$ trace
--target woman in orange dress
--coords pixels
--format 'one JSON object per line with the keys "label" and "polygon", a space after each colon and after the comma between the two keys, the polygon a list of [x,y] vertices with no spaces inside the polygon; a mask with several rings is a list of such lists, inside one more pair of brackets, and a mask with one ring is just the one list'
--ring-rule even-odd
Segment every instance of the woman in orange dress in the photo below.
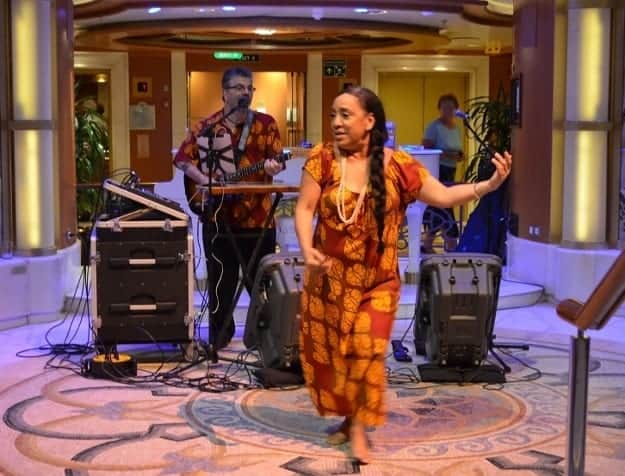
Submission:
{"label": "woman in orange dress", "polygon": [[[403,151],[394,151],[384,147],[387,137],[385,113],[380,99],[367,88],[351,88],[335,97],[331,113],[334,141],[330,144],[315,146],[305,164],[295,216],[296,230],[306,267],[301,306],[300,352],[304,377],[314,404],[321,415],[341,415],[346,420],[327,437],[330,443],[350,442],[353,457],[361,463],[369,462],[369,445],[364,428],[384,424],[385,364],[384,360],[400,295],[400,281],[397,258],[397,240],[407,205],[417,199],[434,206],[445,208],[463,204],[496,189],[509,175],[512,156],[495,154],[493,162],[497,169],[489,180],[473,184],[463,184],[447,187],[431,176],[421,164]],[[313,234],[313,217],[316,212],[319,217]]]}

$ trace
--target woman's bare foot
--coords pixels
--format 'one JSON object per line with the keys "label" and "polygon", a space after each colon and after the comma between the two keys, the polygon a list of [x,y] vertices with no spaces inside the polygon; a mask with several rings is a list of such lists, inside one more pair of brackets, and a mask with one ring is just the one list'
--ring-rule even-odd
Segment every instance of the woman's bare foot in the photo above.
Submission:
{"label": "woman's bare foot", "polygon": [[371,460],[370,455],[370,446],[368,438],[366,434],[365,427],[360,423],[356,422],[352,422],[350,429],[350,440],[352,456],[359,464],[364,465],[369,464]]}
{"label": "woman's bare foot", "polygon": [[348,441],[350,433],[350,429],[352,422],[351,417],[346,417],[340,424],[331,426],[327,430],[328,435],[327,438],[327,442],[332,445],[340,445]]}

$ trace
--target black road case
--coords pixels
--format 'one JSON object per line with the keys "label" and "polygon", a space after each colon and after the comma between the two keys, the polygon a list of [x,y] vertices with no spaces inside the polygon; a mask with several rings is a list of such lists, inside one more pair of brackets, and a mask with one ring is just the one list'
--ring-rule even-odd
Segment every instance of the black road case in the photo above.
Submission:
{"label": "black road case", "polygon": [[103,216],[96,222],[91,234],[90,249],[91,273],[91,316],[97,345],[108,347],[116,344],[162,342],[188,342],[194,338],[194,317],[193,296],[194,282],[193,239],[189,229],[189,217],[173,203],[144,191],[137,191],[108,180],[104,187],[108,191],[138,204],[135,210],[117,217]]}

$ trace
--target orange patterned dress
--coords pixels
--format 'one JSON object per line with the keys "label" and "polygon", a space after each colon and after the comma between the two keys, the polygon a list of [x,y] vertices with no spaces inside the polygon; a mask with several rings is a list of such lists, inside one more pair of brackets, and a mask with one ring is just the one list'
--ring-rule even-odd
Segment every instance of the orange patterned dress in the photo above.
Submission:
{"label": "orange patterned dress", "polygon": [[[347,226],[340,220],[337,210],[337,194],[340,177],[340,169],[331,145],[321,145],[312,150],[304,168],[321,187],[321,194],[318,206],[318,221],[314,235],[314,247],[322,251],[332,262],[331,270],[326,274],[306,272],[301,302],[300,352],[304,377],[314,404],[321,415],[351,416],[366,425],[380,425],[384,423],[385,415],[383,397],[386,382],[384,357],[386,353],[400,294],[400,281],[397,258],[397,243],[399,231],[408,204],[416,200],[422,184],[428,174],[427,169],[403,151],[395,151],[385,168],[387,197],[383,239],[386,245],[381,255],[377,254],[378,235],[373,210],[374,203],[369,191],[358,220]],[[356,193],[346,191],[345,216],[351,216],[358,197]]]}

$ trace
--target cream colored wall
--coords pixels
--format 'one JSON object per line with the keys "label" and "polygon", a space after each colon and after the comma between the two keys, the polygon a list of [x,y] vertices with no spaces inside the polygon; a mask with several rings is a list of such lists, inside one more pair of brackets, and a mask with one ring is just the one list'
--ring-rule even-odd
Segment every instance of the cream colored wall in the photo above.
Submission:
{"label": "cream colored wall", "polygon": [[441,95],[450,93],[455,94],[462,108],[466,99],[468,83],[468,75],[464,73],[434,73],[398,72],[380,72],[378,82],[378,94],[383,102],[387,118],[395,123],[397,143],[402,144],[418,144],[422,143],[425,127],[439,115],[437,106],[438,100]]}
{"label": "cream colored wall", "polygon": [[[424,132],[429,123],[439,116],[438,105],[438,100],[441,95],[450,93],[456,96],[462,109],[467,97],[467,92],[469,80],[468,73],[443,73],[431,72],[427,73],[405,72],[380,72],[378,80],[378,93],[384,105],[387,118],[396,124],[396,144],[421,144],[424,136]],[[456,181],[462,182],[468,161],[459,162],[456,172]],[[464,142],[465,156],[469,156],[469,141],[464,132],[462,121],[458,122]]]}
{"label": "cream colored wall", "polygon": [[424,75],[419,73],[381,72],[379,78],[379,89],[378,93],[384,105],[387,120],[395,123],[396,144],[420,144],[424,126],[423,108],[424,104]]}

